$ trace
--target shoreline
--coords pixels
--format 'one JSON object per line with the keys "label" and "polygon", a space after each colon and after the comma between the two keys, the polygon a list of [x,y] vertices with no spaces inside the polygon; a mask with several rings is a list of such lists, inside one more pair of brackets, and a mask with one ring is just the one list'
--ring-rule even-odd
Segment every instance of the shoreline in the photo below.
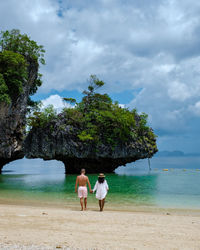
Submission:
{"label": "shoreline", "polygon": [[[195,208],[187,208],[167,207],[163,207],[147,205],[125,204],[127,205],[120,204],[108,203],[108,205],[106,201],[105,207],[105,211],[114,212],[130,212],[158,213],[172,212],[178,214],[196,214],[200,216],[200,207],[199,209]],[[61,202],[54,202],[37,200],[31,199],[32,200],[21,199],[23,200],[18,199],[12,200],[14,199],[9,199],[1,198],[0,196],[0,206],[8,205],[9,206],[17,206],[41,208],[63,209],[66,210],[79,211],[80,206],[79,199],[76,200],[78,201],[73,201],[64,203],[63,201]],[[95,202],[91,201],[93,202],[88,202],[87,206],[87,210],[90,211],[94,211],[98,210],[98,201]]]}
{"label": "shoreline", "polygon": [[98,206],[89,206],[87,211],[80,212],[79,203],[64,207],[53,207],[45,205],[35,204],[4,204],[0,201],[0,245],[1,249],[73,249],[155,249],[163,249],[163,245],[167,249],[199,249],[200,243],[200,210],[176,209],[151,209],[136,207],[134,211],[112,210],[108,207],[105,207],[105,211],[101,213],[98,210]]}

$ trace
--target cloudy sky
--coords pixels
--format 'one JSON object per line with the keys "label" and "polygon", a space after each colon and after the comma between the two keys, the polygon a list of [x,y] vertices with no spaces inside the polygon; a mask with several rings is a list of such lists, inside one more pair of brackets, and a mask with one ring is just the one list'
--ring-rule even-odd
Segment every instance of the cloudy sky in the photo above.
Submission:
{"label": "cloudy sky", "polygon": [[46,66],[40,67],[43,74],[43,85],[33,99],[44,100],[45,105],[52,103],[57,109],[63,105],[61,97],[72,97],[80,100],[82,91],[87,85],[87,80],[90,74],[95,74],[107,83],[104,89],[115,100],[131,108],[136,108],[140,112],[146,112],[149,116],[149,123],[158,135],[158,145],[160,150],[181,150],[187,152],[200,152],[200,136],[199,132],[200,116],[200,2],[195,0],[89,0],[0,0],[0,26],[1,30],[16,28],[29,35],[46,49]]}

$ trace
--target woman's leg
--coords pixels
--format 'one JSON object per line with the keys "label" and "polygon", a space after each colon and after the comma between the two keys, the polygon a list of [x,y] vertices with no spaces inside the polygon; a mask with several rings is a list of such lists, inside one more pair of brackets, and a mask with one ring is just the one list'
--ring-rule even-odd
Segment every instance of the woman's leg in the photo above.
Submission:
{"label": "woman's leg", "polygon": [[102,200],[100,200],[100,213],[102,210]]}
{"label": "woman's leg", "polygon": [[102,201],[102,207],[101,205],[102,210],[102,212],[104,207],[105,201],[105,197]]}
{"label": "woman's leg", "polygon": [[103,211],[104,205],[104,200],[106,199],[102,199],[101,201],[100,199],[100,211]]}
{"label": "woman's leg", "polygon": [[101,200],[99,200],[99,206],[101,212]]}

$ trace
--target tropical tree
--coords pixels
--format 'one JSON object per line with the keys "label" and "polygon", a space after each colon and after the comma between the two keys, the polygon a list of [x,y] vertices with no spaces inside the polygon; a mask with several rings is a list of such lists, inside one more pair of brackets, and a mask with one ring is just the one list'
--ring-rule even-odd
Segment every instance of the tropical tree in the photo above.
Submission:
{"label": "tropical tree", "polygon": [[104,82],[98,79],[96,75],[91,75],[88,88],[83,93],[83,97],[81,102],[77,103],[75,99],[71,98],[64,98],[65,101],[77,104],[75,106],[68,108],[64,108],[62,113],[55,116],[53,110],[44,111],[43,115],[36,113],[36,115],[30,118],[30,122],[29,125],[33,127],[49,126],[53,121],[55,122],[64,116],[66,126],[71,126],[75,128],[74,136],[77,136],[77,139],[85,143],[94,143],[95,145],[108,144],[113,147],[131,140],[140,140],[147,139],[150,143],[154,143],[155,136],[151,129],[147,124],[147,115],[143,112],[140,116],[135,109],[131,110],[121,107],[117,102],[113,102],[111,98],[106,94],[101,94],[96,91],[105,84]]}
{"label": "tropical tree", "polygon": [[41,79],[42,75],[38,71],[39,67],[39,63],[45,64],[44,55],[45,50],[44,50],[43,46],[39,45],[34,41],[29,38],[26,34],[21,34],[19,30],[15,29],[9,31],[1,31],[0,34],[0,102],[5,102],[9,104],[12,102],[14,102],[23,91],[24,84],[28,83],[29,73],[33,67],[36,72],[36,74],[30,87],[29,93],[28,104],[33,107],[36,103],[30,100],[30,96],[34,94],[42,83]]}

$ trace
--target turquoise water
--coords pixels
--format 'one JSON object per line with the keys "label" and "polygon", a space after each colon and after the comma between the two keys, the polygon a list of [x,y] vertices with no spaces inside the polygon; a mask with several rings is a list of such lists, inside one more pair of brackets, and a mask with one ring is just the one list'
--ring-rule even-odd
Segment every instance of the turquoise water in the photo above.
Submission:
{"label": "turquoise water", "polygon": [[[110,188],[107,198],[107,205],[114,207],[123,206],[127,208],[133,206],[144,206],[170,208],[183,208],[200,209],[200,158],[196,157],[192,158],[178,157],[180,158],[153,158],[151,161],[151,171],[149,169],[147,160],[142,160],[135,163],[127,164],[127,166],[118,168],[115,174],[107,174],[106,178]],[[3,173],[0,177],[0,201],[19,202],[38,202],[46,204],[64,206],[70,205],[78,202],[77,196],[74,192],[74,188],[76,176],[72,175],[65,176],[62,162],[53,161],[31,160],[23,159],[11,163],[4,167]],[[97,175],[88,175],[92,186],[96,183]],[[88,201],[91,203],[96,203],[95,195],[89,195]],[[163,169],[168,169],[168,171],[163,171]]]}

